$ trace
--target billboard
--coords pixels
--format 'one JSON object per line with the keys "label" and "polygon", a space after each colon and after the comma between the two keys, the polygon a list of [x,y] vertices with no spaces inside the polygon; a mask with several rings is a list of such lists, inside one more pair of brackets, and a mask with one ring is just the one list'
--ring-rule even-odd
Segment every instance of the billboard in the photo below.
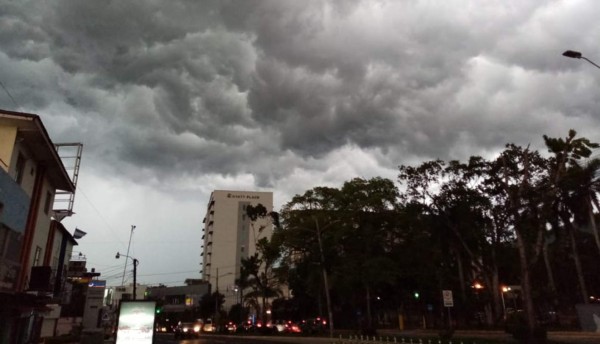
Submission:
{"label": "billboard", "polygon": [[152,344],[154,336],[155,320],[155,315],[156,301],[124,301],[120,302],[117,324],[116,344]]}

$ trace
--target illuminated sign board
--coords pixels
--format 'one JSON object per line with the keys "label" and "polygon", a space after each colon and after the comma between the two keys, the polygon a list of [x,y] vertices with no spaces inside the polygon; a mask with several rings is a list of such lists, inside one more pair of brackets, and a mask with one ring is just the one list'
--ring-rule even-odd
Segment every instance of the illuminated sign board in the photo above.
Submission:
{"label": "illuminated sign board", "polygon": [[116,344],[152,344],[154,335],[156,301],[122,301],[120,304],[117,325]]}
{"label": "illuminated sign board", "polygon": [[88,283],[88,287],[96,287],[94,288],[102,287],[102,288],[106,287],[106,281],[104,280],[92,280]]}

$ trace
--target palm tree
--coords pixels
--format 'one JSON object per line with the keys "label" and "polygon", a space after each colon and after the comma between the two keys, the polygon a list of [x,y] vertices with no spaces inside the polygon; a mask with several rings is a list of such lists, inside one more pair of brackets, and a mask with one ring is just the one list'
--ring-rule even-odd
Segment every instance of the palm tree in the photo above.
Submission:
{"label": "palm tree", "polygon": [[[573,219],[578,220],[586,217],[581,215],[581,209],[587,209],[587,215],[593,220],[593,209],[590,205],[592,199],[596,199],[596,191],[598,187],[595,182],[595,176],[600,164],[592,159],[588,168],[581,165],[580,161],[590,157],[592,150],[599,147],[598,143],[593,143],[585,138],[575,138],[577,132],[571,129],[565,139],[559,138],[550,138],[544,135],[544,139],[549,151],[555,155],[550,160],[550,181],[553,185],[557,203],[554,207],[558,212],[558,216],[562,222],[563,227],[569,238],[580,289],[584,303],[589,303],[588,296],[575,234],[576,227],[573,223]],[[600,250],[600,241],[596,240],[597,245]],[[595,238],[598,233],[594,227]],[[591,221],[595,226],[595,220]]]}

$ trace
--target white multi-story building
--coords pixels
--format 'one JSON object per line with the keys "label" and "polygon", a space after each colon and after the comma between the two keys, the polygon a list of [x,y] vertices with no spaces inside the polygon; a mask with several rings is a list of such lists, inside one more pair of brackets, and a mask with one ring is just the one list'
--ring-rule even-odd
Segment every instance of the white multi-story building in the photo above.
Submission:
{"label": "white multi-story building", "polygon": [[203,278],[213,286],[213,291],[217,290],[225,296],[225,309],[239,302],[239,291],[235,283],[240,273],[241,260],[248,257],[256,252],[256,244],[259,239],[264,237],[270,238],[273,231],[270,219],[258,219],[255,223],[251,222],[246,214],[247,205],[255,206],[261,203],[270,212],[273,207],[273,192],[260,192],[215,190],[211,195],[204,220],[203,236],[202,269]]}

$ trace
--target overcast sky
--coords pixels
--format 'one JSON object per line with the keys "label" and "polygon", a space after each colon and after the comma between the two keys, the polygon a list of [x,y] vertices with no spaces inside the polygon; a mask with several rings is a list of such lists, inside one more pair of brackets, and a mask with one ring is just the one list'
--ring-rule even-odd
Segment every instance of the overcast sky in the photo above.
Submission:
{"label": "overcast sky", "polygon": [[380,1],[172,1],[16,1],[0,0],[0,80],[14,99],[0,89],[0,108],[40,115],[54,142],[83,142],[84,149],[73,217],[62,221],[71,232],[77,227],[88,232],[76,249],[114,285],[120,284],[124,261],[115,259],[115,252],[126,252],[131,225],[136,225],[130,254],[139,259],[138,280],[142,283],[181,285],[185,278],[200,278],[200,231],[210,192],[215,189],[274,191],[276,210],[294,195],[317,186],[339,186],[350,178],[380,176],[396,180],[398,164],[414,164],[431,159],[464,159],[472,155],[494,156],[508,142],[541,148],[543,134],[565,137],[569,128],[595,141],[600,141],[600,71],[587,62],[560,56],[567,49],[579,50],[590,59],[600,63],[600,2],[594,0]]}

